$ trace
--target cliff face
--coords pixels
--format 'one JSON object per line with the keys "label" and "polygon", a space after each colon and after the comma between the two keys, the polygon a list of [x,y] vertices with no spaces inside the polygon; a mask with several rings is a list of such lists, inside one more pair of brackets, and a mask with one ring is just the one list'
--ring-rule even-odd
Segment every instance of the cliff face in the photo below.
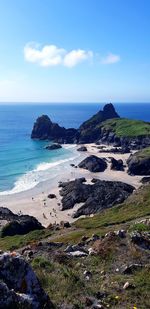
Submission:
{"label": "cliff face", "polygon": [[114,106],[110,103],[105,105],[102,111],[100,111],[82,124],[79,129],[80,135],[80,140],[79,138],[80,143],[93,142],[98,140],[101,136],[101,129],[98,127],[102,124],[101,123],[109,119],[118,118],[120,118],[116,111],[115,110]]}
{"label": "cliff face", "polygon": [[31,134],[31,138],[35,138],[43,140],[52,140],[56,141],[60,143],[81,143],[82,141],[87,142],[95,141],[99,136],[100,138],[100,130],[96,134],[95,130],[96,126],[100,124],[104,121],[108,119],[116,118],[120,118],[119,117],[115,110],[113,105],[111,104],[107,104],[106,106],[105,104],[103,111],[99,111],[98,113],[88,120],[82,124],[78,130],[71,128],[67,129],[63,127],[60,127],[57,123],[53,123],[47,115],[43,115],[37,119],[35,123]]}

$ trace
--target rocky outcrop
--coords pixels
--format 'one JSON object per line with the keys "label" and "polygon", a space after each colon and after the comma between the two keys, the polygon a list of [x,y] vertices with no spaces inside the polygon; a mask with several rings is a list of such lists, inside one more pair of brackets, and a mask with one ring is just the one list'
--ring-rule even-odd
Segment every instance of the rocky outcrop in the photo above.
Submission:
{"label": "rocky outcrop", "polygon": [[107,164],[105,160],[105,159],[100,158],[94,155],[92,155],[86,158],[82,161],[80,162],[78,166],[81,168],[89,170],[91,172],[102,172],[107,168]]}
{"label": "rocky outcrop", "polygon": [[44,228],[41,224],[37,219],[31,216],[27,215],[17,215],[12,212],[8,209],[3,207],[0,207],[0,220],[5,220],[5,225],[2,227],[1,232],[1,237],[10,236],[12,236],[18,234],[22,235],[23,234],[29,233],[30,231],[43,229]]}
{"label": "rocky outcrop", "polygon": [[47,115],[42,115],[41,117],[37,118],[32,131],[31,136],[32,139],[49,140],[53,140],[59,143],[76,143],[78,138],[78,132],[77,130],[72,128],[68,129],[64,128],[65,127],[60,127],[57,123],[53,123]]}
{"label": "rocky outcrop", "polygon": [[45,149],[50,150],[56,150],[61,148],[63,147],[59,144],[55,143],[50,145],[45,146]]}
{"label": "rocky outcrop", "polygon": [[124,170],[123,160],[119,159],[119,160],[114,159],[116,158],[111,158],[111,163],[110,168],[111,170],[122,171]]}
{"label": "rocky outcrop", "polygon": [[41,286],[39,281],[34,272],[27,262],[20,255],[13,252],[14,253],[4,253],[0,255],[0,308],[4,308],[11,309],[15,308],[18,309],[54,309],[54,307],[48,296],[44,291]]}
{"label": "rocky outcrop", "polygon": [[95,132],[95,126],[108,119],[115,118],[119,117],[115,110],[113,105],[111,104],[106,104],[103,109],[104,110],[100,111],[95,115],[87,121],[82,124],[78,130],[71,128],[67,129],[63,127],[60,127],[57,123],[53,123],[47,115],[43,115],[37,119],[35,123],[31,134],[31,138],[35,139],[46,140],[53,140],[59,143],[82,143],[83,139],[87,142],[89,142],[94,141],[100,137],[100,132],[99,130]]}
{"label": "rocky outcrop", "polygon": [[[121,118],[120,117],[115,110],[114,106],[110,103],[105,105],[104,108],[82,124],[79,129],[75,129],[71,128],[67,129],[58,125],[57,123],[53,123],[47,115],[43,115],[37,119],[35,123],[31,134],[31,138],[35,139],[46,140],[52,140],[58,143],[76,143],[81,144],[95,142],[106,144],[111,144],[116,147],[120,147],[124,152],[128,151],[132,149],[136,150],[145,148],[150,146],[150,123],[141,121],[135,121],[127,119]],[[109,122],[113,119],[113,123]],[[121,127],[121,133],[119,132]]]}
{"label": "rocky outcrop", "polygon": [[134,187],[125,183],[121,182],[113,181],[115,182],[109,181],[102,181],[94,178],[92,185],[84,183],[84,178],[82,179],[77,179],[74,181],[66,182],[61,184],[60,194],[62,197],[62,210],[73,208],[76,203],[84,203],[76,212],[74,216],[76,218],[82,215],[86,215],[93,214],[99,212],[104,209],[112,207],[117,204],[121,203],[134,191]]}
{"label": "rocky outcrop", "polygon": [[127,161],[128,167],[128,173],[131,175],[150,175],[150,148],[143,150],[135,153],[131,155]]}
{"label": "rocky outcrop", "polygon": [[102,122],[106,120],[115,118],[119,118],[119,116],[115,110],[114,106],[110,103],[105,105],[102,111],[101,110],[96,114],[88,120],[86,121],[80,126],[79,131],[80,132],[79,141],[80,143],[93,142],[99,139],[101,134],[101,131],[99,127],[98,127]]}

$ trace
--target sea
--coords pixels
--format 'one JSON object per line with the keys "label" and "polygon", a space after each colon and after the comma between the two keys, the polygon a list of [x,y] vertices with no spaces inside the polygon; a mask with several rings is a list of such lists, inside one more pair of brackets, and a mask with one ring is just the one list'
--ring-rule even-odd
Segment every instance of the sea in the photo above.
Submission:
{"label": "sea", "polygon": [[[1,103],[0,106],[0,195],[6,195],[21,192],[33,188],[42,181],[45,181],[57,175],[65,164],[77,158],[79,154],[73,145],[66,145],[61,149],[50,151],[47,150],[43,147],[49,142],[33,140],[30,137],[33,125],[37,117],[44,114],[48,115],[53,122],[57,122],[58,124],[67,128],[78,128],[83,122],[103,108],[104,104],[92,103],[70,103],[53,103],[47,104],[43,103],[25,104],[20,103],[15,104]],[[150,103],[117,103],[113,105],[120,116],[132,119],[137,119],[146,121],[150,121]]]}

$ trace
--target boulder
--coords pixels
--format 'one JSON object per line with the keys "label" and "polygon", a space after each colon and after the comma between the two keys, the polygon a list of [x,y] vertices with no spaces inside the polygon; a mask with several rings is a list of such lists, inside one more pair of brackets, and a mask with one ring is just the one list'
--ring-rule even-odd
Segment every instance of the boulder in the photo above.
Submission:
{"label": "boulder", "polygon": [[110,168],[111,170],[122,171],[124,170],[123,160],[119,159],[119,160],[114,159],[116,158],[111,158],[111,164]]}
{"label": "boulder", "polygon": [[47,197],[51,199],[57,198],[56,197],[56,195],[52,193],[47,196]]}
{"label": "boulder", "polygon": [[1,237],[10,236],[17,235],[15,234],[20,234],[20,235],[29,233],[31,231],[35,230],[39,230],[44,229],[44,228],[38,220],[32,216],[26,215],[17,215],[12,212],[6,208],[0,207],[0,220],[6,220],[7,223],[2,227],[1,232]]}
{"label": "boulder", "polygon": [[87,147],[83,146],[82,146],[76,150],[78,151],[82,151],[83,152],[87,151]]}
{"label": "boulder", "polygon": [[76,218],[82,215],[88,215],[96,213],[101,211],[104,209],[112,207],[117,204],[121,203],[134,191],[134,187],[125,183],[121,182],[114,181],[103,181],[95,178],[93,185],[84,183],[82,179],[76,179],[76,180],[63,183],[61,185],[60,195],[62,196],[62,210],[73,208],[76,203],[85,203],[75,212],[74,217]]}
{"label": "boulder", "polygon": [[123,274],[129,275],[134,273],[135,271],[140,270],[144,267],[142,264],[138,264],[136,263],[134,264],[134,263],[127,266],[125,266],[123,270]]}
{"label": "boulder", "polygon": [[50,150],[56,150],[61,148],[63,147],[59,144],[55,143],[53,144],[51,144],[44,147],[45,149]]}
{"label": "boulder", "polygon": [[4,253],[0,255],[0,308],[6,308],[11,309],[15,308],[26,309],[54,309],[54,307],[47,294],[46,294],[41,286],[39,281],[37,277],[29,264],[25,261],[21,255],[14,253]]}
{"label": "boulder", "polygon": [[107,168],[107,164],[105,160],[94,155],[92,155],[88,157],[84,159],[84,160],[80,162],[78,166],[81,168],[89,170],[91,172],[102,172]]}
{"label": "boulder", "polygon": [[150,175],[150,148],[146,148],[131,155],[127,161],[128,167],[128,173],[131,175]]}
{"label": "boulder", "polygon": [[150,183],[150,177],[144,177],[139,181],[143,184]]}

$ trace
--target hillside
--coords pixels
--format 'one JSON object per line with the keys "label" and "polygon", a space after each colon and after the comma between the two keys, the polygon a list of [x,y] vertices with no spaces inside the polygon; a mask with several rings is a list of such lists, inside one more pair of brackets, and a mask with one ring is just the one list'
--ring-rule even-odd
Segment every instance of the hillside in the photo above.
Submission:
{"label": "hillside", "polygon": [[[0,246],[1,250],[19,250],[30,263],[38,276],[43,287],[50,297],[56,308],[119,308],[138,308],[142,309],[149,308],[149,301],[148,296],[150,292],[149,270],[150,244],[149,234],[150,230],[150,220],[144,218],[150,218],[150,183],[143,186],[135,192],[122,204],[94,216],[78,220],[69,228],[57,227],[51,226],[44,230],[31,232],[23,236],[19,236],[5,237],[0,239]],[[70,254],[70,250],[79,250],[86,253],[83,257],[76,257]],[[101,305],[103,307],[93,307],[93,303]],[[77,245],[71,249],[71,244]],[[87,254],[88,250],[92,254]]]}

